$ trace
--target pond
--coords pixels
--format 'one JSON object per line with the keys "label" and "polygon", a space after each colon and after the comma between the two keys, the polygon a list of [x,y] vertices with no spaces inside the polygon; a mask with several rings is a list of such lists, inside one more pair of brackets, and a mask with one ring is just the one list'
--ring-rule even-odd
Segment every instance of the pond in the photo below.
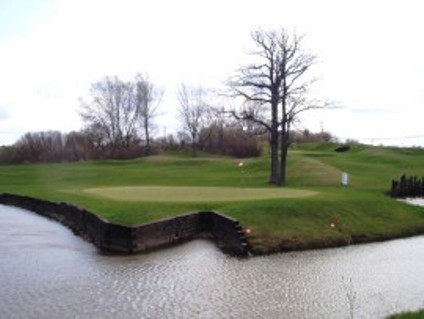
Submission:
{"label": "pond", "polygon": [[280,318],[382,318],[393,313],[424,308],[424,236],[386,242],[333,249],[289,253],[243,259],[227,256],[208,241],[198,240],[172,248],[141,255],[105,255],[61,225],[24,210],[0,205],[0,318]]}

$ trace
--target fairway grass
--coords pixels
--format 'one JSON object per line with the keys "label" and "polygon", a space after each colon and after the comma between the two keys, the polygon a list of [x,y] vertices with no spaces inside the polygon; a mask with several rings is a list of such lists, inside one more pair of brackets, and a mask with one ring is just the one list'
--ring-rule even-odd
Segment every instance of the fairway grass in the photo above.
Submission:
{"label": "fairway grass", "polygon": [[239,201],[249,201],[269,199],[281,199],[307,197],[315,195],[319,192],[287,188],[247,188],[225,187],[215,187],[161,186],[131,186],[127,187],[112,187],[90,188],[84,190],[85,193],[92,195],[104,197],[115,200],[137,202],[216,202]]}

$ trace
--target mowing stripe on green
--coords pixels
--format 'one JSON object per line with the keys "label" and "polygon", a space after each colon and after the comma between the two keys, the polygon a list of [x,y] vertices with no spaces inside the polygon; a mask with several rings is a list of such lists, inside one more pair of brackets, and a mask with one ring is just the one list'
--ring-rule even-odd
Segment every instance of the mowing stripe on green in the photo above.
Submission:
{"label": "mowing stripe on green", "polygon": [[242,201],[268,199],[283,198],[295,198],[311,196],[317,194],[317,192],[311,191],[287,188],[245,188],[223,187],[197,187],[153,186],[129,186],[127,187],[106,187],[85,189],[84,192],[92,195],[104,197],[116,200],[142,202],[211,202],[234,201]]}

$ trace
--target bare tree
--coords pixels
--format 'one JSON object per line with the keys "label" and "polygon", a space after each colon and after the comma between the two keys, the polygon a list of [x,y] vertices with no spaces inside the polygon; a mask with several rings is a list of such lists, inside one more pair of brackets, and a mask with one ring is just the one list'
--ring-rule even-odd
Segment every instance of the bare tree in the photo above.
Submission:
{"label": "bare tree", "polygon": [[137,106],[138,110],[138,114],[141,126],[144,131],[144,136],[146,143],[147,154],[150,152],[150,146],[151,142],[150,139],[153,121],[155,116],[157,115],[157,111],[163,96],[163,90],[155,86],[147,77],[143,77],[141,74],[137,74],[135,78],[136,94]]}
{"label": "bare tree", "polygon": [[87,103],[81,99],[81,110],[80,115],[87,126],[93,128],[102,139],[99,143],[113,151],[113,150],[128,146],[137,139],[137,123],[139,111],[133,83],[129,82],[125,82],[116,77],[105,77],[104,79],[93,84],[90,91],[91,95],[91,100]]}
{"label": "bare tree", "polygon": [[242,98],[244,102],[241,110],[232,111],[233,116],[240,120],[249,121],[261,126],[269,132],[271,152],[270,182],[277,185],[286,184],[286,173],[287,155],[290,142],[290,128],[300,113],[310,110],[325,107],[325,103],[308,99],[308,94],[313,81],[306,79],[305,75],[316,62],[316,57],[302,49],[302,37],[295,34],[289,34],[285,28],[275,31],[256,31],[251,34],[256,50],[252,53],[256,61],[239,69],[235,77],[229,81],[229,86],[233,96]]}
{"label": "bare tree", "polygon": [[205,100],[206,94],[205,90],[201,87],[189,87],[185,84],[181,84],[179,88],[177,93],[177,97],[179,102],[179,116],[181,120],[182,125],[185,131],[189,134],[191,138],[192,151],[193,157],[196,153],[196,147],[198,140],[199,134],[201,130],[204,125],[205,120],[205,116],[207,112],[207,106]]}

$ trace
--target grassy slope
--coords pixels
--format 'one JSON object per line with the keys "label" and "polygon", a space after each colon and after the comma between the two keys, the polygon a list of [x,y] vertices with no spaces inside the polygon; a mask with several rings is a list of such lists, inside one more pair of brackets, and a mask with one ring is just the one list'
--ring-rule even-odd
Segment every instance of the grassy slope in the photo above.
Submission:
{"label": "grassy slope", "polygon": [[[0,193],[5,192],[25,194],[57,201],[68,201],[76,203],[100,214],[112,221],[127,224],[136,224],[191,211],[215,209],[239,219],[244,226],[252,229],[251,242],[256,252],[267,252],[292,249],[331,246],[355,242],[376,240],[400,236],[424,231],[424,209],[393,201],[384,194],[389,189],[391,179],[399,177],[402,173],[424,175],[424,150],[377,148],[358,145],[347,153],[335,153],[332,145],[305,145],[291,150],[289,157],[289,186],[319,192],[319,194],[308,198],[279,199],[238,202],[165,203],[152,202],[146,203],[117,201],[91,196],[81,190],[91,187],[153,185],[186,186],[268,187],[268,162],[266,158],[246,160],[244,173],[237,167],[238,161],[233,159],[204,157],[194,159],[174,156],[159,156],[131,161],[111,161],[41,165],[0,166]],[[345,189],[339,186],[340,174],[343,170],[351,175],[351,185]],[[330,227],[332,223],[337,227]]]}

